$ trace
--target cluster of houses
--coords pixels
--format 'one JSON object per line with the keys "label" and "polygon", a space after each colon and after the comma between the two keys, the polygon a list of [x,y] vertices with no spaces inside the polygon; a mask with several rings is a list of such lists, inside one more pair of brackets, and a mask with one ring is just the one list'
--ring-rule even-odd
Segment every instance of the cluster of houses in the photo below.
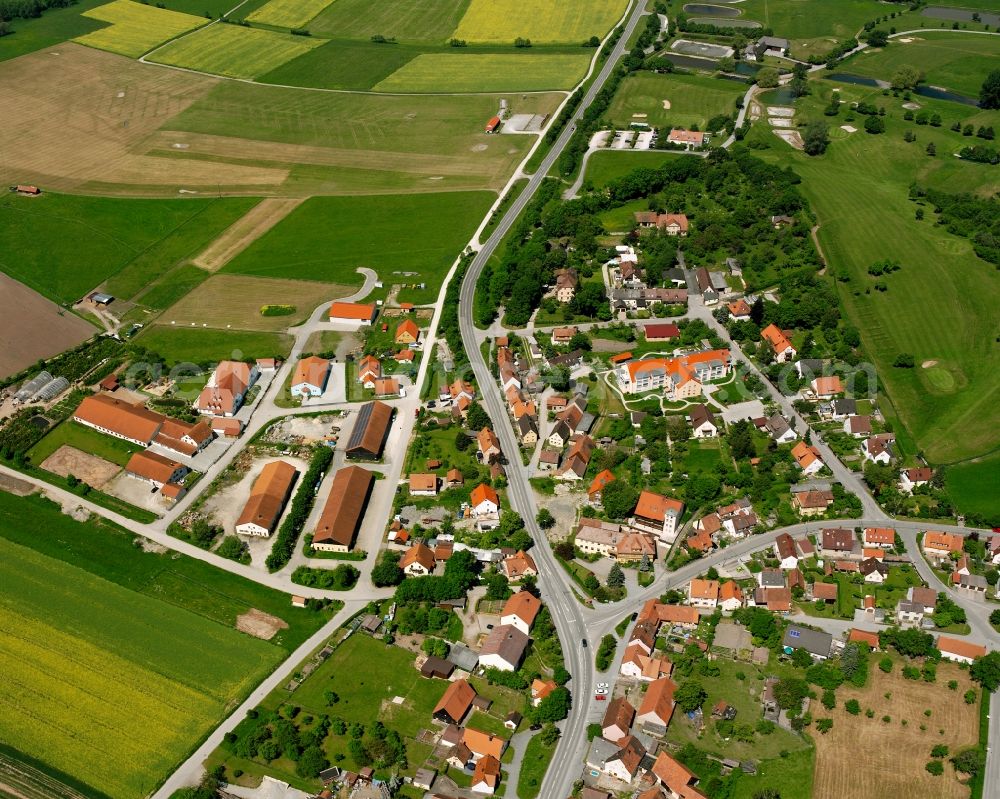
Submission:
{"label": "cluster of houses", "polygon": [[[542,607],[540,600],[526,590],[510,596],[500,613],[500,623],[487,634],[477,653],[461,645],[452,645],[447,659],[434,656],[428,657],[421,666],[423,676],[449,679],[448,685],[432,712],[433,719],[444,727],[437,740],[448,765],[469,775],[471,779],[470,791],[490,796],[496,792],[501,778],[501,760],[509,742],[504,737],[464,726],[475,709],[488,709],[491,701],[480,696],[466,678],[455,678],[456,670],[470,673],[478,669],[496,668],[502,671],[514,671],[520,666],[530,643],[531,628]],[[543,697],[557,688],[553,681],[536,680],[532,687],[532,702],[537,705]],[[515,731],[523,719],[519,713],[511,712],[504,719],[505,728]],[[432,772],[421,787],[429,790],[434,779]]]}
{"label": "cluster of houses", "polygon": [[724,540],[731,541],[742,539],[752,534],[758,529],[760,522],[748,499],[740,498],[731,503],[703,516],[695,522],[692,532],[685,541],[687,547],[702,554],[708,553]]}
{"label": "cluster of houses", "polygon": [[[671,286],[666,288],[648,285],[645,274],[638,262],[638,256],[634,248],[628,245],[617,245],[615,257],[607,263],[609,283],[608,294],[612,313],[621,315],[630,311],[648,310],[653,304],[678,305],[687,305],[688,295],[683,269],[670,270],[679,274],[671,275]],[[682,233],[679,221],[672,219],[664,223],[669,235],[686,235],[687,227],[686,216],[684,220]]]}
{"label": "cluster of houses", "polygon": [[[634,562],[648,558],[655,561],[658,543],[665,546],[673,543],[676,538],[684,506],[681,501],[645,490],[640,494],[632,514],[624,524],[609,522],[585,516],[580,519],[574,538],[574,544],[581,552],[609,557],[621,562]],[[591,504],[599,504],[602,489],[616,478],[610,471],[605,470],[596,476],[587,494]]]}

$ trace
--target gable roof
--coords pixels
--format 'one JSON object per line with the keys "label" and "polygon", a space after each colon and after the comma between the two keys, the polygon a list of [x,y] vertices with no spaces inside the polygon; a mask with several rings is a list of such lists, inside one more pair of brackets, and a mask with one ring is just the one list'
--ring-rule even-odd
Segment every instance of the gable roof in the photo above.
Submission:
{"label": "gable roof", "polygon": [[314,533],[313,543],[330,543],[350,547],[358,528],[375,476],[369,471],[357,466],[349,466],[339,470],[335,476],[325,504]]}
{"label": "gable roof", "polygon": [[637,714],[641,717],[651,713],[661,724],[666,725],[672,716],[674,705],[673,694],[677,687],[670,677],[663,677],[650,683]]}
{"label": "gable roof", "polygon": [[499,498],[495,489],[491,486],[484,483],[481,483],[473,489],[470,495],[470,504],[474,508],[486,501],[491,502],[499,507]]}
{"label": "gable roof", "polygon": [[848,643],[865,643],[874,650],[878,649],[879,645],[879,641],[878,634],[872,631],[862,630],[858,628],[851,628],[848,637]]}
{"label": "gable roof", "polygon": [[402,338],[409,337],[416,341],[420,335],[419,326],[411,319],[408,318],[398,325],[395,334],[395,340],[398,344]]}
{"label": "gable roof", "polygon": [[329,313],[330,318],[358,321],[370,321],[374,319],[376,308],[375,304],[363,304],[347,302],[332,302]]}
{"label": "gable roof", "polygon": [[951,552],[963,552],[964,538],[957,534],[935,531],[928,531],[924,534],[923,543],[924,548],[934,549]]}
{"label": "gable roof", "polygon": [[515,579],[529,573],[538,573],[537,567],[532,557],[521,549],[516,554],[509,557],[504,560],[504,568],[509,578]]}
{"label": "gable roof", "polygon": [[853,530],[842,528],[826,528],[822,530],[821,548],[825,550],[843,552],[848,552],[852,551],[856,542]]}
{"label": "gable roof", "polygon": [[814,582],[813,587],[813,595],[815,599],[828,600],[836,601],[838,597],[838,593],[839,583]]}
{"label": "gable roof", "polygon": [[607,469],[605,469],[597,474],[588,489],[588,495],[593,496],[598,493],[607,485],[616,479],[614,474]]}
{"label": "gable roof", "polygon": [[251,523],[268,530],[273,531],[289,494],[297,473],[296,469],[289,463],[278,460],[265,465],[253,485],[248,499],[236,523],[236,527]]}
{"label": "gable roof", "polygon": [[399,567],[405,570],[409,566],[416,564],[420,565],[429,572],[433,570],[436,560],[434,550],[422,543],[418,541],[405,552],[399,562]]}
{"label": "gable roof", "polygon": [[883,528],[869,527],[864,529],[864,537],[863,539],[866,544],[882,544],[893,545],[895,541],[895,530],[892,528]]}
{"label": "gable roof", "polygon": [[130,458],[126,467],[126,471],[145,479],[166,484],[178,469],[183,468],[181,464],[149,450],[140,452],[134,453]]}
{"label": "gable roof", "polygon": [[306,384],[321,387],[325,385],[330,366],[330,362],[326,359],[314,356],[299,360],[292,381],[291,386]]}
{"label": "gable roof", "polygon": [[714,415],[705,404],[701,403],[692,407],[689,414],[691,421],[692,427],[696,429],[700,427],[706,423],[710,423],[713,427],[718,427],[717,421]]}
{"label": "gable roof", "polygon": [[683,511],[684,506],[682,502],[643,489],[638,499],[634,514],[639,517],[661,522],[665,520],[668,513],[673,513],[679,516]]}
{"label": "gable roof", "polygon": [[770,324],[761,331],[761,336],[772,348],[777,354],[793,348],[788,338],[782,330],[772,323]]}
{"label": "gable roof", "polygon": [[630,728],[635,716],[635,709],[624,696],[610,700],[602,722],[602,728],[605,729],[612,726],[617,726],[623,731],[627,732]]}
{"label": "gable roof", "polygon": [[359,411],[346,448],[347,456],[355,455],[380,457],[388,432],[394,409],[385,403],[375,400],[364,405]]}
{"label": "gable roof", "polygon": [[975,658],[984,656],[988,653],[986,647],[963,640],[941,635],[937,641],[937,648],[943,653],[953,654],[960,657]]}
{"label": "gable roof", "polygon": [[693,599],[706,599],[717,600],[719,592],[719,582],[716,580],[708,580],[695,578],[690,581],[689,588],[689,596]]}
{"label": "gable roof", "polygon": [[157,433],[164,419],[162,415],[138,405],[133,405],[105,394],[97,394],[86,397],[80,404],[73,415],[74,419],[118,434],[129,439],[141,441],[149,443]]}
{"label": "gable roof", "polygon": [[474,771],[472,778],[472,786],[483,784],[495,789],[500,780],[501,771],[500,762],[496,757],[488,754],[484,756],[475,764]]}
{"label": "gable roof", "polygon": [[435,707],[432,714],[436,715],[443,711],[451,719],[457,722],[465,716],[477,695],[475,690],[466,679],[459,679],[450,683]]}
{"label": "gable roof", "polygon": [[501,612],[501,618],[512,615],[524,621],[530,628],[541,609],[543,603],[530,592],[522,590],[512,595],[506,602]]}
{"label": "gable roof", "polygon": [[480,660],[486,656],[495,655],[514,667],[518,666],[529,643],[529,637],[513,625],[503,624],[495,627],[488,635],[484,641],[479,654]]}
{"label": "gable roof", "polygon": [[807,469],[812,463],[818,460],[822,463],[822,459],[818,451],[815,447],[807,444],[803,441],[798,441],[792,449],[791,454],[801,469]]}

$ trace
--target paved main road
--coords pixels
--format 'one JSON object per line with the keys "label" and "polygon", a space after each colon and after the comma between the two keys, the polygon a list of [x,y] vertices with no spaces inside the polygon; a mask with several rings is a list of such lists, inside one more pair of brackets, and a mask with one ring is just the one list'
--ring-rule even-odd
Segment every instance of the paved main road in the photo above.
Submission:
{"label": "paved main road", "polygon": [[587,721],[587,703],[584,698],[590,693],[594,670],[592,649],[582,647],[581,641],[587,634],[580,606],[568,587],[563,573],[535,520],[536,508],[533,491],[519,456],[519,448],[488,367],[482,356],[472,316],[474,291],[483,268],[541,184],[570,140],[583,113],[591,104],[624,53],[626,44],[644,13],[644,3],[633,0],[622,35],[589,88],[578,108],[524,189],[502,218],[467,270],[460,293],[459,318],[462,339],[480,390],[484,406],[492,421],[504,452],[511,456],[507,468],[508,498],[512,506],[523,518],[527,528],[538,544],[534,551],[540,572],[539,587],[551,613],[561,641],[568,669],[572,675],[576,700],[567,719],[562,726],[563,734],[550,767],[544,778],[539,795],[546,798],[571,795],[573,783],[579,774],[580,760],[566,755],[584,738]]}

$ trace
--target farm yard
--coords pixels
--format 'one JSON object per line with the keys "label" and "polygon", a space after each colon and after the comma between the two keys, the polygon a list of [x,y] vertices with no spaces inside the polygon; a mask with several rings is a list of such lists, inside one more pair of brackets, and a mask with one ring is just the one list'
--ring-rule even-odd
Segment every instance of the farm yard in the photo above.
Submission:
{"label": "farm yard", "polygon": [[150,793],[201,736],[214,725],[229,705],[247,693],[281,658],[281,650],[181,608],[110,583],[73,566],[9,542],[0,538],[1,631],[0,659],[6,683],[0,729],[4,743],[49,763],[114,799],[137,799]]}
{"label": "farm yard", "polygon": [[322,44],[319,40],[266,30],[230,25],[217,24],[195,34],[173,42],[158,50],[151,59],[155,62],[230,77],[253,78],[268,72]]}
{"label": "farm yard", "polygon": [[[56,426],[27,453],[32,463],[40,465],[55,452],[64,446],[71,447],[122,467],[126,465],[131,455],[145,448],[127,441],[103,434],[93,429],[72,421],[67,420]],[[82,474],[75,475],[82,478]]]}
{"label": "farm yard", "polygon": [[631,122],[642,121],[653,127],[676,127],[705,129],[708,122],[713,116],[730,114],[746,89],[745,84],[699,75],[659,74],[644,72],[628,76],[620,85],[607,113],[613,125],[619,128],[628,128]]}
{"label": "farm yard", "polygon": [[529,38],[533,44],[566,43],[579,44],[594,36],[603,37],[625,12],[626,2],[603,0],[581,0],[575,3],[566,3],[555,0],[472,0],[453,36],[459,39],[475,42],[511,43],[517,37]]}
{"label": "farm yard", "polygon": [[[98,331],[94,326],[78,316],[61,308],[37,292],[0,272],[0,294],[4,297],[5,307],[0,326],[0,338],[4,343],[0,351],[0,377],[16,373],[43,358],[51,357],[84,341]],[[0,255],[0,269],[7,269],[4,256]]]}
{"label": "farm yard", "polygon": [[[299,324],[306,320],[320,304],[353,293],[350,287],[312,281],[269,278],[230,274],[217,274],[212,276],[196,291],[190,292],[164,312],[159,321],[164,324],[193,325],[227,329],[278,332]],[[260,312],[263,305],[276,302],[291,305],[295,310],[291,315],[265,316]]]}
{"label": "farm yard", "polygon": [[457,27],[468,4],[468,0],[400,0],[394,3],[382,0],[373,3],[369,0],[337,0],[326,6],[322,12],[312,20],[309,29],[314,35],[341,39],[355,39],[368,41],[373,34],[393,37],[404,42],[412,41],[443,44]]}
{"label": "farm yard", "polygon": [[465,92],[534,91],[571,88],[583,77],[590,59],[586,54],[421,54],[375,86],[373,90],[383,92]]}
{"label": "farm yard", "polygon": [[275,357],[286,358],[291,349],[292,336],[271,332],[257,332],[238,330],[222,330],[205,327],[180,327],[156,324],[145,328],[134,340],[149,350],[161,356],[168,365],[189,362],[203,364],[231,358],[248,359]]}
{"label": "farm yard", "polygon": [[[996,392],[1000,354],[993,345],[995,310],[1000,299],[1000,272],[974,255],[970,242],[933,223],[933,208],[908,199],[912,182],[950,192],[994,192],[997,184],[984,167],[949,156],[969,141],[949,128],[953,122],[999,126],[1000,114],[920,97],[921,107],[942,117],[942,127],[918,127],[903,120],[902,100],[856,86],[838,84],[843,101],[867,100],[886,107],[886,135],[876,136],[860,133],[837,137],[823,156],[814,159],[787,147],[766,130],[752,130],[750,140],[764,142],[767,149],[758,150],[764,159],[790,164],[803,179],[802,188],[817,215],[819,241],[826,258],[841,270],[837,284],[849,320],[860,330],[867,356],[874,361],[890,402],[881,402],[882,412],[899,420],[895,428],[904,452],[922,451],[932,464],[951,463],[990,452],[1000,444],[1000,408],[992,399]],[[813,81],[813,95],[798,102],[798,113],[821,115],[822,106],[829,103],[832,81]],[[870,290],[874,282],[867,267],[885,256],[898,261],[903,267],[885,282],[887,291]],[[913,353],[916,366],[910,370],[892,366],[901,352]],[[904,144],[901,133],[909,127],[919,131],[917,142]],[[935,142],[938,156],[931,158],[924,152],[928,142]],[[932,325],[920,309],[932,306],[936,309]],[[918,207],[930,218],[922,222],[915,217]]]}
{"label": "farm yard", "polygon": [[246,21],[285,28],[302,28],[327,7],[333,0],[270,0],[246,17]]}
{"label": "farm yard", "polygon": [[889,80],[901,66],[911,66],[923,73],[929,84],[974,97],[978,96],[984,74],[1000,66],[1000,46],[992,37],[963,35],[946,31],[927,30],[904,41],[892,39],[887,47],[876,51],[864,51],[845,63],[844,68],[852,73]]}
{"label": "farm yard", "polygon": [[[816,747],[816,768],[813,790],[815,799],[866,799],[877,784],[879,796],[933,796],[942,799],[967,799],[970,790],[959,782],[950,764],[945,763],[945,774],[937,778],[925,770],[933,745],[946,744],[953,753],[978,742],[978,704],[968,705],[960,697],[973,685],[966,671],[943,661],[937,668],[937,680],[933,683],[904,680],[899,661],[890,675],[872,667],[866,688],[858,689],[846,685],[837,690],[837,707],[829,712],[813,701],[810,708],[814,718],[833,718],[833,727],[828,733],[811,735]],[[874,710],[873,718],[867,718],[865,713],[853,717],[844,708],[844,702],[856,698],[864,711]],[[959,681],[957,691],[950,691],[945,684],[952,679]],[[851,752],[851,768],[844,769],[844,752]]]}
{"label": "farm yard", "polygon": [[197,16],[175,12],[128,0],[115,0],[83,13],[86,17],[109,23],[107,27],[80,36],[75,40],[82,44],[133,58],[137,58],[167,41],[206,24],[206,19]]}
{"label": "farm yard", "polygon": [[355,270],[359,265],[375,269],[386,283],[426,283],[428,287],[422,294],[408,293],[407,301],[421,302],[433,299],[447,270],[494,198],[492,194],[484,192],[455,193],[428,195],[403,195],[394,197],[312,198],[298,207],[283,220],[222,269],[221,274],[239,274],[329,282],[354,289],[361,286],[362,278]]}

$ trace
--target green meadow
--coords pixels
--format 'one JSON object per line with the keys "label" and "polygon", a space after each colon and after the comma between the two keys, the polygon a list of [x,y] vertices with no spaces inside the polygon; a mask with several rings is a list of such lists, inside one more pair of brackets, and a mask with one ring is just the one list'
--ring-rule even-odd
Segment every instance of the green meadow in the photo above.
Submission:
{"label": "green meadow", "polygon": [[904,5],[898,8],[881,3],[876,0],[838,0],[831,2],[824,0],[747,0],[738,6],[744,18],[761,22],[765,26],[773,29],[774,35],[792,40],[792,56],[803,59],[814,53],[824,54],[830,51],[835,43],[855,36],[865,23],[895,11],[905,11]]}
{"label": "green meadow", "polygon": [[[902,100],[860,87],[839,84],[844,100],[865,100],[886,108],[884,135],[865,134],[860,114],[851,124],[859,130],[851,135],[841,129],[848,112],[829,120],[834,140],[825,155],[811,158],[788,147],[763,126],[756,126],[750,138],[763,157],[791,166],[803,177],[802,187],[818,217],[820,246],[837,279],[847,318],[860,329],[867,356],[873,360],[888,396],[881,410],[899,422],[932,464],[956,462],[994,450],[1000,443],[1000,406],[995,401],[1000,371],[1000,352],[996,347],[996,309],[1000,303],[1000,272],[974,255],[970,242],[935,226],[933,208],[923,205],[924,220],[917,220],[918,205],[908,198],[912,182],[952,192],[992,193],[1000,189],[1000,177],[994,168],[960,161],[952,155],[971,140],[949,130],[951,122],[1000,126],[1000,112],[983,112],[954,103],[916,98],[927,111],[942,115],[942,127],[919,126],[903,120]],[[812,82],[813,96],[799,102],[799,116],[821,117],[835,84],[826,80]],[[898,260],[902,268],[883,279],[884,291],[878,290],[867,270],[873,262],[886,258]],[[897,368],[892,365],[899,352],[914,355],[916,368]],[[934,158],[925,152],[928,142],[934,142],[938,153]],[[907,144],[902,135],[909,129],[917,140]]]}
{"label": "green meadow", "polygon": [[673,158],[684,157],[667,151],[607,151],[594,152],[588,157],[585,180],[595,186],[603,186],[618,178],[628,174],[638,168],[657,168]]}
{"label": "green meadow", "polygon": [[192,257],[257,202],[247,198],[166,200],[93,197],[47,193],[37,198],[24,198],[4,193],[0,198],[0,213],[5,221],[0,227],[0,270],[58,302],[74,302],[105,281],[115,296],[131,297],[183,259]]}
{"label": "green meadow", "polygon": [[377,92],[467,92],[534,91],[571,88],[583,77],[589,63],[589,55],[583,54],[459,54],[431,53],[419,55],[374,87]]}
{"label": "green meadow", "polygon": [[291,349],[292,336],[278,333],[187,327],[154,324],[145,328],[134,340],[139,344],[162,357],[167,364],[186,362],[202,364],[227,359],[250,359],[272,357],[286,358]]}
{"label": "green meadow", "polygon": [[349,286],[359,286],[362,278],[355,270],[361,265],[374,269],[385,283],[427,284],[427,289],[407,291],[405,300],[427,303],[435,298],[444,276],[496,196],[489,192],[446,192],[435,194],[359,197],[318,197],[307,200],[223,268],[222,272],[324,281]]}
{"label": "green meadow", "polygon": [[997,502],[997,487],[1000,483],[1000,454],[995,453],[979,460],[948,466],[945,471],[945,484],[949,495],[956,507],[962,512],[979,514],[990,526],[1000,526],[1000,507]]}
{"label": "green meadow", "polygon": [[[0,700],[0,738],[8,745],[113,799],[138,799],[151,793],[231,707],[245,696],[286,654],[279,642],[266,642],[234,630],[234,618],[219,617],[229,606],[266,608],[292,619],[286,596],[180,556],[146,554],[132,544],[132,536],[104,522],[84,524],[72,521],[47,500],[0,495],[0,661],[6,687]],[[296,618],[295,637],[315,628],[323,617],[307,612],[307,628]],[[206,614],[197,602],[206,591],[218,607]]]}
{"label": "green meadow", "polygon": [[622,81],[606,114],[615,127],[627,128],[632,121],[643,121],[654,127],[678,127],[689,128],[695,126],[704,131],[707,122],[714,116],[731,114],[735,108],[735,102],[746,92],[748,84],[701,75],[661,74],[641,72],[629,76]]}

